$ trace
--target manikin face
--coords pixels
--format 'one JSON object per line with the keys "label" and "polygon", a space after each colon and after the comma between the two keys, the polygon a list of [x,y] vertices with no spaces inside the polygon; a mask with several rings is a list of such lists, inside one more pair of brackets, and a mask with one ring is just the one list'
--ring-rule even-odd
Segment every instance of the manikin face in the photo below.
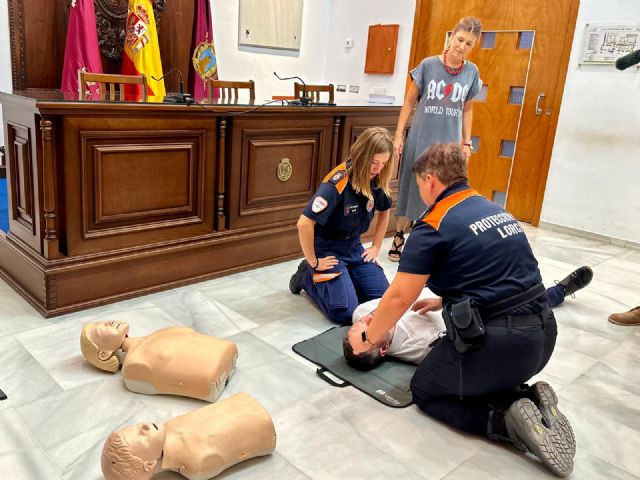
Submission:
{"label": "manikin face", "polygon": [[91,339],[98,347],[100,351],[109,352],[113,352],[120,348],[123,342],[124,338],[128,335],[129,327],[127,323],[115,321],[96,322],[92,328],[89,335]]}
{"label": "manikin face", "polygon": [[371,162],[370,175],[372,179],[376,177],[383,170],[387,163],[390,159],[390,153],[388,152],[386,153],[380,153],[373,155]]}
{"label": "manikin face", "polygon": [[152,423],[143,423],[127,427],[120,432],[126,442],[129,446],[130,453],[140,459],[145,465],[145,471],[149,471],[153,469],[157,461],[161,458],[166,436],[164,425]]}
{"label": "manikin face", "polygon": [[460,58],[465,57],[473,47],[476,43],[477,37],[470,32],[464,30],[460,30],[450,37],[449,42],[449,52],[454,55]]}

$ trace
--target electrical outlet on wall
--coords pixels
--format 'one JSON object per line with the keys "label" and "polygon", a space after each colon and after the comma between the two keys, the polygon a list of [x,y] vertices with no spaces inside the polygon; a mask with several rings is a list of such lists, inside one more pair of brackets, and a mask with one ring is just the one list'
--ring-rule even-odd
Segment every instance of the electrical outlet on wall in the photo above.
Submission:
{"label": "electrical outlet on wall", "polygon": [[374,94],[383,95],[387,92],[386,91],[385,87],[372,87],[370,90],[370,94]]}
{"label": "electrical outlet on wall", "polygon": [[358,93],[359,91],[359,86],[357,85],[350,85],[349,88],[349,92],[354,93]]}
{"label": "electrical outlet on wall", "polygon": [[336,88],[336,91],[341,92],[346,92],[346,85],[342,84],[338,84]]}

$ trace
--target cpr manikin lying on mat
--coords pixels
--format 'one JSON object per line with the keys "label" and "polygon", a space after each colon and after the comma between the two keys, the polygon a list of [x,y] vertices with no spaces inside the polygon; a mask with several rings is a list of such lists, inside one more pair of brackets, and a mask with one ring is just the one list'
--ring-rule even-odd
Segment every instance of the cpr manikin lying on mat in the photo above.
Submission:
{"label": "cpr manikin lying on mat", "polygon": [[233,342],[202,334],[186,327],[173,327],[162,329],[143,337],[128,337],[129,325],[115,320],[96,323],[90,323],[84,326],[81,335],[81,348],[84,358],[99,369],[111,372],[117,371],[121,363],[115,353],[122,349],[126,355],[123,362],[123,377],[126,387],[131,391],[146,394],[172,394],[200,399],[212,402],[216,401],[234,370],[237,357],[237,347]]}
{"label": "cpr manikin lying on mat", "polygon": [[244,460],[269,454],[275,449],[276,435],[273,422],[269,414],[255,399],[244,393],[239,393],[214,404],[203,407],[173,419],[164,424],[148,423],[130,426],[111,434],[105,442],[101,457],[101,467],[106,480],[146,480],[163,471],[171,471],[179,473],[190,480],[203,480],[212,478],[224,470]]}
{"label": "cpr manikin lying on mat", "polygon": [[[347,336],[342,344],[345,357],[349,365],[360,370],[370,370],[380,364],[387,355],[411,363],[420,364],[445,328],[441,313],[430,311],[436,309],[441,300],[425,287],[411,311],[405,312],[396,325],[390,329],[381,346],[358,355],[354,354]],[[370,324],[371,318],[367,316],[375,311],[381,299],[373,299],[358,306],[353,313],[353,324],[363,319]]]}

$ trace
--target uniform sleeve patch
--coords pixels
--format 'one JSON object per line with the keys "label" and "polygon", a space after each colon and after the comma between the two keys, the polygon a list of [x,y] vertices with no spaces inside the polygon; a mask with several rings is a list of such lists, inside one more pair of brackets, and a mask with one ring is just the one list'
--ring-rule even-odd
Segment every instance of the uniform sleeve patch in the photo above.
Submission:
{"label": "uniform sleeve patch", "polygon": [[340,182],[346,175],[347,174],[346,170],[341,170],[337,172],[330,178],[329,182],[335,185],[336,184]]}
{"label": "uniform sleeve patch", "polygon": [[326,209],[328,205],[328,203],[326,199],[321,196],[316,196],[312,204],[312,212],[315,213],[319,213]]}

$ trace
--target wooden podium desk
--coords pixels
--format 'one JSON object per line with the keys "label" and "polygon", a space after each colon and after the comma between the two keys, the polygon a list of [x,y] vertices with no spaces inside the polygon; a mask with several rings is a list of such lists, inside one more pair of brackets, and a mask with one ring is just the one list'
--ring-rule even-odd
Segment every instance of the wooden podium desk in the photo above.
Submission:
{"label": "wooden podium desk", "polygon": [[10,233],[0,233],[0,276],[45,316],[57,315],[301,256],[295,224],[305,204],[328,171],[343,160],[356,136],[369,126],[383,126],[394,132],[400,106],[356,102],[314,107],[226,103],[195,105],[126,101],[80,101],[66,98],[58,91],[35,90],[0,94],[6,146]]}

